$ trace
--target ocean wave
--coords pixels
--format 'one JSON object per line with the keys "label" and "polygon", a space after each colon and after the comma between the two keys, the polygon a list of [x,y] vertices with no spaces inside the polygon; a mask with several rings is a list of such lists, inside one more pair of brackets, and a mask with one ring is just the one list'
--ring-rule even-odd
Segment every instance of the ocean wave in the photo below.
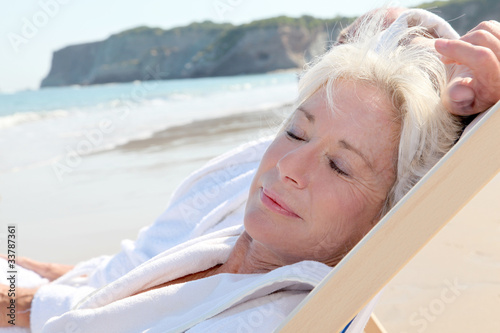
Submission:
{"label": "ocean wave", "polygon": [[192,119],[188,121],[180,122],[163,127],[160,127],[153,131],[145,131],[132,137],[129,137],[121,143],[117,143],[112,147],[107,150],[116,149],[144,149],[156,146],[173,146],[186,145],[193,142],[203,142],[211,137],[217,137],[233,133],[249,131],[259,133],[258,129],[267,136],[270,132],[275,133],[285,118],[291,110],[292,104],[288,103],[281,103],[277,104],[271,104],[245,111],[223,115],[215,115],[199,119]]}
{"label": "ocean wave", "polygon": [[[80,155],[101,154],[111,150],[146,149],[167,149],[184,143],[189,145],[212,140],[218,136],[234,135],[250,135],[250,131],[259,131],[259,127],[267,127],[262,131],[267,131],[268,121],[262,123],[260,119],[269,119],[259,111],[276,114],[276,123],[280,123],[280,113],[273,110],[294,102],[297,82],[268,76],[257,77],[227,78],[158,83],[143,96],[132,84],[105,87],[79,88],[75,87],[43,91],[38,95],[17,96],[15,100],[3,100],[3,109],[18,112],[0,116],[0,132],[0,151],[6,152],[0,162],[0,169],[16,169],[40,165],[49,161],[65,161],[69,152],[75,151]],[[107,130],[101,129],[101,123],[110,124]],[[270,85],[269,79],[278,80]]]}
{"label": "ocean wave", "polygon": [[[96,133],[96,128],[70,130],[66,127],[66,131],[52,131],[56,137],[46,137],[42,140],[34,142],[32,140],[33,135],[24,136],[13,141],[9,145],[13,152],[20,151],[25,147],[30,147],[32,151],[28,154],[18,155],[13,154],[5,163],[0,163],[0,173],[7,172],[16,172],[58,163],[64,163],[70,155],[78,155],[81,159],[88,155],[100,154],[115,150],[126,151],[134,150],[167,149],[183,145],[198,144],[217,137],[252,131],[256,132],[260,128],[267,133],[273,126],[279,125],[284,117],[283,113],[290,109],[291,104],[275,103],[266,103],[249,110],[241,109],[237,112],[222,114],[215,114],[193,119],[179,119],[165,123],[157,123],[155,127],[142,128],[132,132],[113,132],[113,136],[105,133]],[[0,151],[4,144],[0,136]],[[59,115],[64,117],[64,112]]]}
{"label": "ocean wave", "polygon": [[0,117],[0,129],[3,129],[13,127],[25,123],[38,121],[53,118],[63,118],[68,116],[70,112],[63,110],[55,110],[51,111],[24,112],[23,112],[5,116]]}

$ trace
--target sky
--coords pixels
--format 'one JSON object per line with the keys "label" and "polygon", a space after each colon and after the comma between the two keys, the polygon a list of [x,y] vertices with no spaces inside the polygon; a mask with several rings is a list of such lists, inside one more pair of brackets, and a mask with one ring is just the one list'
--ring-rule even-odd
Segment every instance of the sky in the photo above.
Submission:
{"label": "sky", "polygon": [[115,33],[139,26],[159,27],[166,29],[206,20],[238,24],[250,22],[254,20],[282,15],[297,17],[306,14],[321,18],[331,18],[338,15],[347,16],[357,16],[369,10],[387,3],[402,6],[415,6],[428,0],[398,0],[389,2],[385,0],[353,0],[349,1],[333,0],[192,0],[134,0],[87,0],[83,1],[69,0],[8,1],[2,0],[3,4],[0,14],[0,92],[11,92],[28,89],[38,89],[41,80],[49,73],[53,52],[69,45],[102,40]]}

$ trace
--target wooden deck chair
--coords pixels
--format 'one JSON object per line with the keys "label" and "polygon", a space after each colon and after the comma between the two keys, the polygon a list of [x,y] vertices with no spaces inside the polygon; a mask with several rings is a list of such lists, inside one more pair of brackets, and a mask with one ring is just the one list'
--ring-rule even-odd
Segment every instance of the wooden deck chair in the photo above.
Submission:
{"label": "wooden deck chair", "polygon": [[[500,101],[491,108],[421,180],[346,256],[332,271],[303,301],[288,317],[277,330],[284,333],[299,332],[341,332],[344,328],[359,312],[438,232],[463,207],[500,171]],[[373,332],[384,332],[373,318],[365,329],[373,329]]]}

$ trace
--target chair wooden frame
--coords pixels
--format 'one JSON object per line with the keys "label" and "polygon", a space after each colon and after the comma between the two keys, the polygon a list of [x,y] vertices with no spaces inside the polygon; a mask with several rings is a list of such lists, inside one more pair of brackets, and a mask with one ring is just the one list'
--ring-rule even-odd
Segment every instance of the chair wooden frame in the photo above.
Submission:
{"label": "chair wooden frame", "polygon": [[375,315],[373,312],[369,319],[364,330],[364,333],[387,333],[387,332],[381,323]]}
{"label": "chair wooden frame", "polygon": [[284,333],[297,332],[340,332],[352,319],[442,228],[463,207],[500,171],[500,100],[421,180],[347,255],[332,271],[303,301],[288,317],[277,330]]}

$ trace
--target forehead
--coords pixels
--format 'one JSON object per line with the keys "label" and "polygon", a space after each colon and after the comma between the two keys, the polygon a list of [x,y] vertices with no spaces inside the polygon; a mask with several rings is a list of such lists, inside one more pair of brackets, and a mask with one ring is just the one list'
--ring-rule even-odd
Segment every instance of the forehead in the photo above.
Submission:
{"label": "forehead", "polygon": [[305,121],[314,124],[315,136],[319,138],[324,142],[327,149],[341,146],[344,141],[367,157],[378,171],[388,167],[392,165],[398,142],[400,126],[395,116],[395,112],[387,95],[380,89],[374,86],[362,83],[343,82],[335,86],[330,104],[325,88],[319,90],[298,108],[297,112],[305,114]]}
{"label": "forehead", "polygon": [[382,89],[366,83],[358,82],[342,81],[334,85],[328,94],[325,87],[320,88],[299,107],[299,109],[308,110],[316,117],[331,119],[337,122],[342,121],[347,121],[373,124],[378,123],[386,125],[390,123],[395,123],[397,119],[395,110],[390,101],[388,96]]}

